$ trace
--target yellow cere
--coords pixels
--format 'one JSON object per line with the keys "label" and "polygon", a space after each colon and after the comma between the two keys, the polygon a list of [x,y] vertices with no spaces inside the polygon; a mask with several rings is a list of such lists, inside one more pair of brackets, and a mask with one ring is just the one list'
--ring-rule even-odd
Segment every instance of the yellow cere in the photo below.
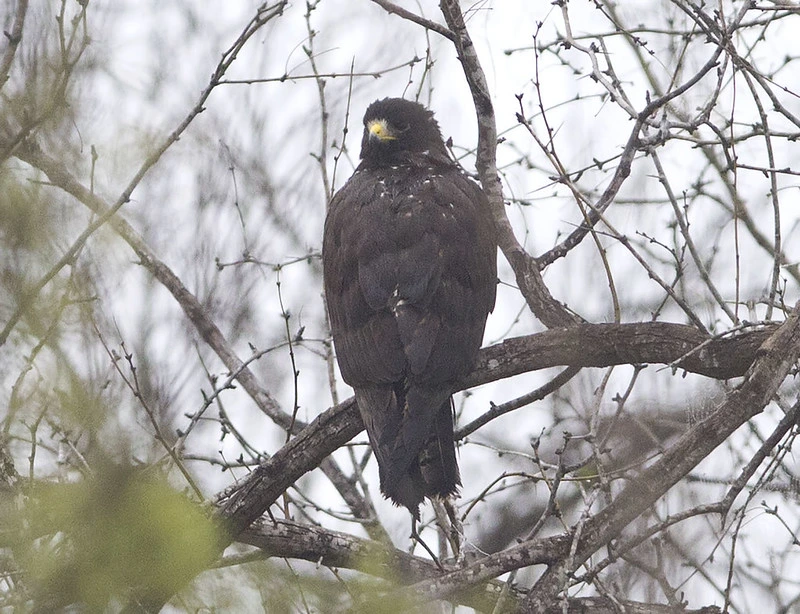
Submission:
{"label": "yellow cere", "polygon": [[391,132],[386,121],[381,119],[377,119],[369,122],[368,129],[370,133],[382,141],[397,139]]}

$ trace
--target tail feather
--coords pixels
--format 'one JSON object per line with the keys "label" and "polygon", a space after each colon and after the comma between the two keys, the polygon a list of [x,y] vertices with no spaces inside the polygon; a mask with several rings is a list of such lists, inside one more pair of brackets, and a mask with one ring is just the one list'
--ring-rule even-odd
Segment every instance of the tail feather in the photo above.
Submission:
{"label": "tail feather", "polygon": [[[449,412],[449,400],[451,395],[449,389],[424,388],[413,384],[404,391],[397,391],[398,400],[402,410],[402,416],[399,430],[394,433],[388,434],[392,439],[392,450],[390,460],[389,471],[397,475],[405,473],[410,466],[418,463],[421,452],[425,449],[430,439],[436,435],[436,429],[438,414],[443,404],[447,404]],[[388,480],[392,478],[391,474],[387,476]]]}
{"label": "tail feather", "polygon": [[446,496],[455,493],[460,482],[453,436],[453,420],[452,399],[449,391],[411,386],[406,390],[405,385],[401,383],[393,386],[388,385],[356,389],[357,404],[365,424],[372,448],[378,461],[382,492],[396,504],[407,507],[415,517],[419,517],[418,507],[425,497]]}
{"label": "tail feather", "polygon": [[442,497],[454,494],[461,483],[456,456],[453,423],[453,405],[451,396],[439,409],[436,417],[435,434],[428,442],[419,456],[419,464],[422,477],[425,483],[425,493],[427,497],[438,496]]}

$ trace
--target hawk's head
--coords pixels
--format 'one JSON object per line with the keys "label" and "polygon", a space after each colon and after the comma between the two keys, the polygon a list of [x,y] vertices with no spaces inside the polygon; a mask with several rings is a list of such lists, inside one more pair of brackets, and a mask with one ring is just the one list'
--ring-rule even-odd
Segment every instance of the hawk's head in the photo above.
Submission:
{"label": "hawk's head", "polygon": [[448,156],[437,124],[432,112],[416,102],[397,98],[386,98],[374,102],[367,108],[364,118],[364,134],[362,139],[361,158],[366,162],[380,164],[388,164],[401,161],[406,154],[427,152],[431,154]]}

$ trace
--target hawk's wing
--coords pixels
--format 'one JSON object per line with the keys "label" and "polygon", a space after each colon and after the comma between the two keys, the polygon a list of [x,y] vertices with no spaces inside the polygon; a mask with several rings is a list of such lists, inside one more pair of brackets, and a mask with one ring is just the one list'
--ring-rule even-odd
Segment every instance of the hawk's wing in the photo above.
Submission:
{"label": "hawk's wing", "polygon": [[469,372],[482,339],[486,316],[494,305],[496,286],[496,243],[486,197],[478,186],[454,168],[435,173],[402,167],[398,169],[361,170],[334,196],[326,222],[323,247],[325,289],[337,353],[343,378],[353,386],[395,382],[405,376],[424,384],[451,383]]}

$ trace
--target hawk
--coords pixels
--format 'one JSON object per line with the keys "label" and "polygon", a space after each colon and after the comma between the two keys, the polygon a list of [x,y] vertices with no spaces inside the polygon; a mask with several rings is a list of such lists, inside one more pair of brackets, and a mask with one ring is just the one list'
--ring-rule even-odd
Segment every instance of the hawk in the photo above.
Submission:
{"label": "hawk", "polygon": [[379,467],[381,491],[396,504],[407,507],[416,519],[424,497],[445,497],[455,493],[460,483],[454,440],[452,396],[456,383],[470,372],[481,344],[487,317],[495,305],[497,241],[486,195],[451,159],[432,113],[420,104],[399,98],[386,98],[373,103],[366,109],[359,167],[331,201],[325,224],[323,246],[324,288],[338,363],[344,381],[351,385]]}

